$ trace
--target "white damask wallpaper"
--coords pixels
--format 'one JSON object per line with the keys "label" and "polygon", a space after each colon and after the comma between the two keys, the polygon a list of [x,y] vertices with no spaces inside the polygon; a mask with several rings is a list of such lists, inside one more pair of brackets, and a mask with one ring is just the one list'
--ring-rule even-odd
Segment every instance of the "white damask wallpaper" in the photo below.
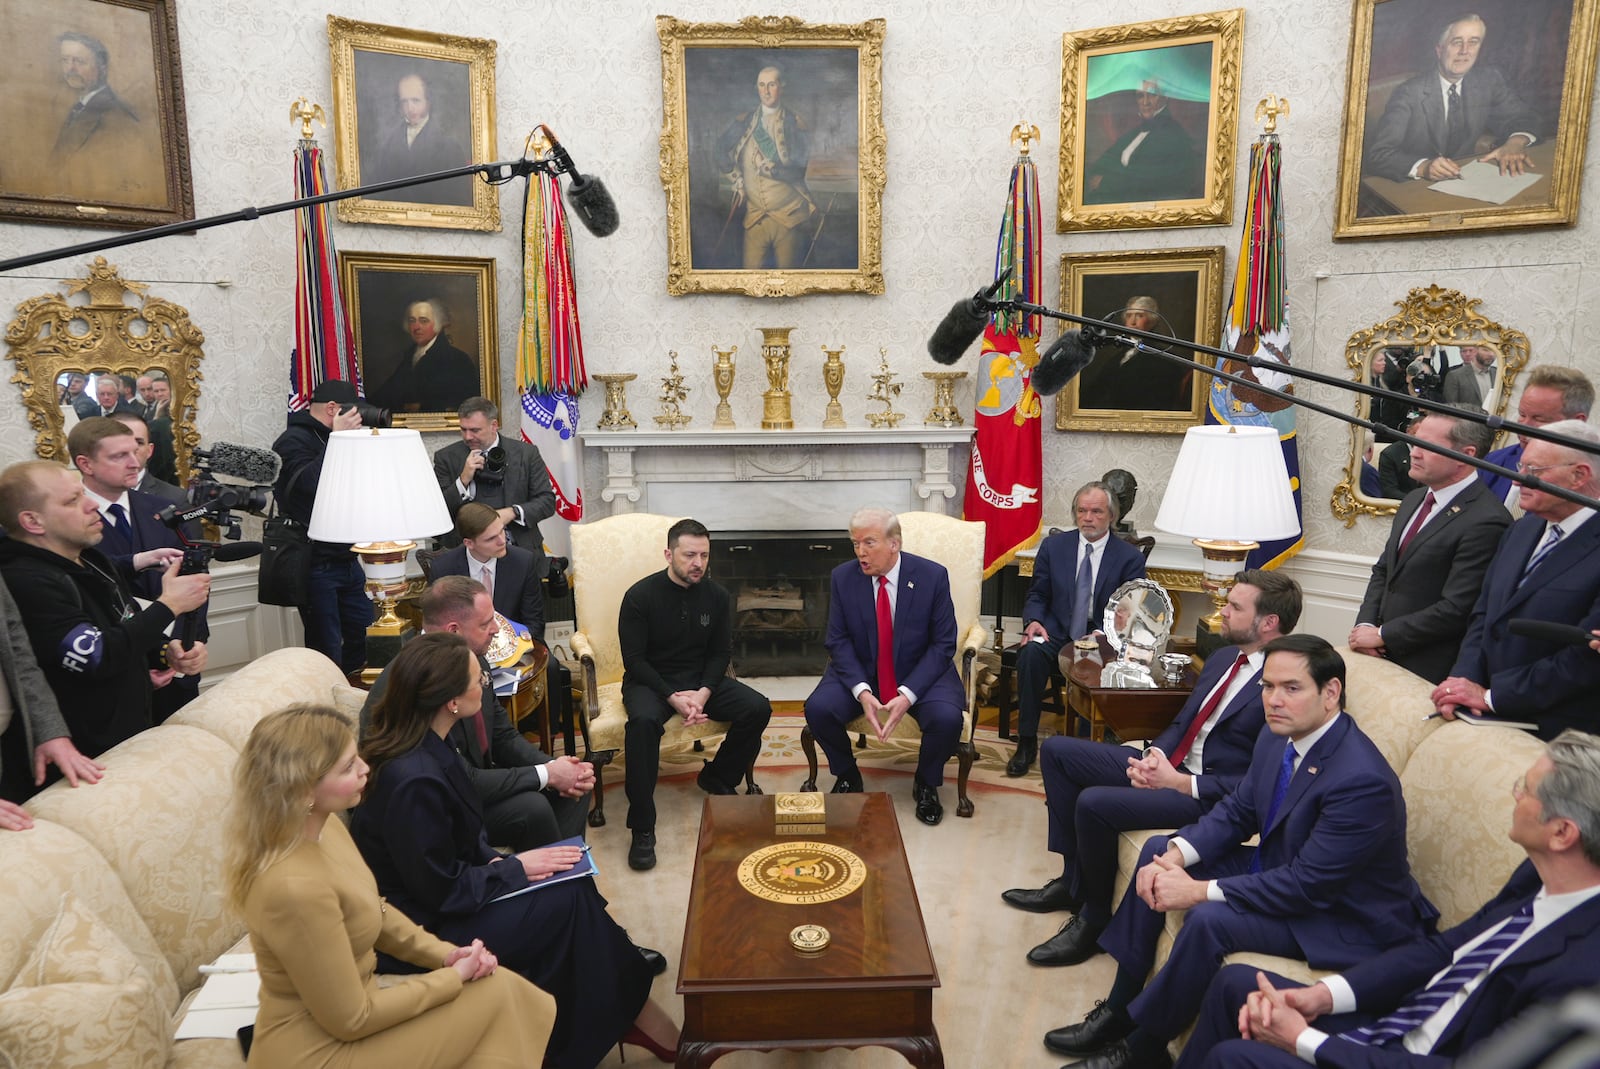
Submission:
{"label": "white damask wallpaper", "polygon": [[[759,326],[793,325],[796,418],[820,423],[822,343],[847,345],[846,413],[859,424],[880,345],[905,384],[902,407],[919,420],[931,397],[924,341],[951,304],[988,278],[1011,160],[1007,133],[1018,120],[1036,123],[1046,135],[1037,155],[1046,227],[1054,212],[1062,31],[1211,10],[1223,5],[1186,0],[1130,0],[1115,7],[1033,0],[807,0],[763,7],[717,0],[682,0],[664,7],[684,20],[723,21],[751,14],[794,14],[816,23],[886,18],[883,113],[889,138],[883,218],[885,295],[768,299],[666,296],[665,200],[657,173],[662,91],[654,6],[619,0],[572,6],[539,0],[438,0],[425,4],[346,0],[333,13],[409,27],[493,38],[499,43],[497,119],[500,157],[514,155],[534,123],[552,125],[584,171],[602,177],[618,202],[622,228],[606,240],[575,231],[575,257],[589,371],[637,371],[631,397],[636,418],[647,420],[669,348],[680,353],[697,427],[709,426],[715,401],[710,346],[738,344],[741,369],[732,404],[741,426],[760,420]],[[1297,364],[1340,374],[1345,336],[1388,315],[1409,287],[1437,282],[1484,298],[1483,312],[1530,335],[1535,361],[1576,364],[1600,376],[1600,320],[1577,313],[1599,299],[1595,166],[1584,179],[1585,217],[1571,230],[1334,244],[1331,238],[1351,11],[1347,0],[1278,0],[1246,7],[1242,114],[1270,90],[1291,99],[1293,114],[1281,125],[1290,294]],[[198,215],[207,216],[291,197],[289,103],[302,94],[331,105],[325,3],[177,0]],[[187,307],[207,336],[200,427],[204,437],[265,446],[282,426],[295,271],[292,217],[287,214],[109,252],[126,276]],[[1179,438],[1056,432],[1046,404],[1046,521],[1064,521],[1072,488],[1114,465],[1134,470],[1143,488],[1134,521],[1150,527]],[[500,191],[507,229],[497,235],[336,224],[341,249],[495,257],[498,271],[502,399],[511,397],[518,299],[520,199],[510,186]],[[1351,531],[1331,516],[1327,500],[1344,467],[1348,431],[1324,416],[1301,421],[1308,549],[1352,578],[1381,545],[1387,521],[1363,520]],[[1221,244],[1231,273],[1239,236],[1236,227],[1044,237],[1047,301],[1055,301],[1064,252]],[[18,302],[82,271],[84,256],[0,276],[0,306],[7,320]],[[0,224],[0,249],[15,255],[89,240],[99,231]],[[11,386],[12,403],[0,405],[0,462],[30,455],[33,437]],[[1237,221],[1253,125],[1240,136]],[[601,407],[598,388],[585,397],[584,424],[592,427]],[[1345,409],[1350,402],[1324,387],[1308,395]],[[586,483],[594,499],[599,471],[591,466]]]}

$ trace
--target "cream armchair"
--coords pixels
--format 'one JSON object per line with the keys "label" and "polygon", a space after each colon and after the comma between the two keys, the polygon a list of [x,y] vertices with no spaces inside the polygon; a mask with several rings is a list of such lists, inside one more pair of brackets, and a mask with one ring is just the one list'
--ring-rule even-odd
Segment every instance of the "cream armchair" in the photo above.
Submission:
{"label": "cream armchair", "polygon": [[[589,824],[598,828],[606,823],[600,773],[624,745],[626,715],[621,696],[623,665],[617,628],[622,597],[635,582],[665,567],[664,553],[667,532],[678,518],[644,513],[618,515],[571,527],[571,578],[576,608],[576,630],[571,639],[572,650],[581,662],[583,700],[580,715],[585,747],[584,759],[594,766],[596,781]],[[661,743],[663,755],[701,747],[701,740],[725,734],[726,725],[712,720],[685,728],[680,717],[668,720]],[[746,793],[761,793],[750,771],[746,772]]]}
{"label": "cream armchair", "polygon": [[[958,761],[958,817],[972,817],[975,808],[968,795],[968,784],[975,751],[973,740],[975,721],[975,657],[989,642],[990,632],[980,621],[985,523],[969,522],[930,512],[909,512],[898,515],[902,531],[902,550],[942,564],[948,572],[957,625],[958,644],[955,659],[965,692],[965,707],[956,753]],[[801,743],[808,762],[808,777],[801,790],[817,791],[818,761],[814,738],[808,726],[802,730]],[[921,731],[910,715],[903,717],[892,733],[892,737],[920,741]],[[864,714],[849,722],[846,730],[864,736],[872,728]]]}

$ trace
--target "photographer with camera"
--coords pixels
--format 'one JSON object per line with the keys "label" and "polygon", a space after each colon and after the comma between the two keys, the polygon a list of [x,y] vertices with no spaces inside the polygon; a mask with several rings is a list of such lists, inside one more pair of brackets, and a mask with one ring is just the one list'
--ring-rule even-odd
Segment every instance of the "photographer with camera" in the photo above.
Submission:
{"label": "photographer with camera", "polygon": [[[507,542],[542,555],[543,541],[537,523],[555,513],[556,501],[546,466],[537,446],[500,434],[498,407],[484,397],[472,397],[459,405],[458,416],[462,440],[440,449],[434,456],[434,471],[453,522],[463,503],[475,500],[494,507],[505,524]],[[440,544],[451,547],[461,544],[461,537],[453,531],[439,537]]]}
{"label": "photographer with camera", "polygon": [[[151,669],[197,676],[206,665],[206,646],[200,642],[187,651],[166,633],[178,617],[205,604],[210,591],[209,574],[179,575],[182,552],[159,548],[113,561],[96,548],[102,539],[104,521],[77,474],[48,460],[16,463],[0,474],[0,521],[9,536],[0,545],[0,573],[12,594],[38,662],[64,716],[78,751],[91,758],[151,726]],[[141,611],[129,586],[137,570],[164,565],[158,599]]]}
{"label": "photographer with camera", "polygon": [[[348,676],[366,665],[366,629],[373,619],[373,604],[364,590],[364,576],[349,544],[314,542],[306,602],[298,609],[305,633],[305,646],[329,657]],[[354,387],[345,380],[329,379],[316,386],[307,409],[289,414],[286,427],[271,448],[283,461],[273,488],[279,510],[299,523],[309,526],[330,433],[363,427]]]}
{"label": "photographer with camera", "polygon": [[[183,543],[176,532],[156,518],[168,501],[135,488],[143,472],[143,456],[138,438],[129,425],[115,418],[94,417],[77,423],[67,437],[68,453],[80,473],[86,494],[101,514],[103,537],[98,549],[109,558],[130,557],[149,550],[168,549],[182,551]],[[153,673],[152,719],[158,724],[199,695],[200,675],[176,676],[165,670]],[[146,571],[134,575],[131,585],[135,594],[147,601],[156,601],[161,595],[162,577],[158,572]],[[205,604],[192,611],[194,637],[202,643],[209,637]]]}

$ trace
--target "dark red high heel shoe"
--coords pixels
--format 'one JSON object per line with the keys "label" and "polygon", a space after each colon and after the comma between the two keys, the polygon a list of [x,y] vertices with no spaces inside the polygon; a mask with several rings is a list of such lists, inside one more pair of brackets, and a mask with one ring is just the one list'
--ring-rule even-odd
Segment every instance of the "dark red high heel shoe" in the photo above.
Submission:
{"label": "dark red high heel shoe", "polygon": [[677,1056],[676,1048],[667,1048],[643,1031],[636,1025],[631,1025],[629,1029],[619,1041],[619,1056],[625,1061],[624,1045],[632,1045],[646,1049],[664,1063],[675,1063]]}

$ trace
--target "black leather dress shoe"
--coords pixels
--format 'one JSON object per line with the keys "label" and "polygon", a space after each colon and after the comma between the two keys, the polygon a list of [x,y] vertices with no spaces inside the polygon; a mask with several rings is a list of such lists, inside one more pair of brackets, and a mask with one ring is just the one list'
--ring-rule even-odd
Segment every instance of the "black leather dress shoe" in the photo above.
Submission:
{"label": "black leather dress shoe", "polygon": [[1164,1047],[1156,1052],[1144,1055],[1137,1054],[1126,1041],[1120,1041],[1083,1060],[1067,1064],[1061,1069],[1170,1069],[1173,1063]]}
{"label": "black leather dress shoe", "polygon": [[702,790],[711,795],[734,795],[738,792],[735,787],[728,786],[716,778],[707,763],[697,775],[697,784]]}
{"label": "black leather dress shoe", "polygon": [[660,976],[666,971],[667,961],[664,955],[659,951],[646,947],[635,945],[635,948],[651,968],[653,976]]}
{"label": "black leather dress shoe", "polygon": [[918,820],[931,827],[938,824],[942,821],[943,811],[936,788],[918,783],[914,783],[914,793],[916,800],[915,814]]}
{"label": "black leather dress shoe", "polygon": [[837,777],[835,784],[829,793],[838,794],[863,793],[864,787],[859,770]]}
{"label": "black leather dress shoe", "polygon": [[1043,1044],[1054,1053],[1083,1057],[1104,1053],[1109,1048],[1122,1043],[1135,1029],[1135,1024],[1125,1012],[1113,1009],[1102,1000],[1089,1012],[1081,1023],[1052,1030],[1046,1033]]}
{"label": "black leather dress shoe", "polygon": [[1008,777],[1015,778],[1026,775],[1033,763],[1037,757],[1037,737],[1019,737],[1014,753],[1006,767],[1005,773]]}
{"label": "black leather dress shoe", "polygon": [[1029,962],[1043,966],[1067,966],[1079,964],[1102,952],[1097,941],[1104,928],[1086,923],[1081,916],[1074,916],[1051,938],[1031,949],[1026,956]]}
{"label": "black leather dress shoe", "polygon": [[627,859],[630,868],[639,871],[651,869],[656,865],[655,835],[653,831],[634,830]]}
{"label": "black leather dress shoe", "polygon": [[1037,889],[1017,888],[1007,890],[1002,893],[1002,900],[1016,908],[1035,913],[1047,913],[1061,911],[1075,911],[1081,907],[1081,902],[1071,894],[1069,882],[1064,876],[1049,880],[1043,887]]}

